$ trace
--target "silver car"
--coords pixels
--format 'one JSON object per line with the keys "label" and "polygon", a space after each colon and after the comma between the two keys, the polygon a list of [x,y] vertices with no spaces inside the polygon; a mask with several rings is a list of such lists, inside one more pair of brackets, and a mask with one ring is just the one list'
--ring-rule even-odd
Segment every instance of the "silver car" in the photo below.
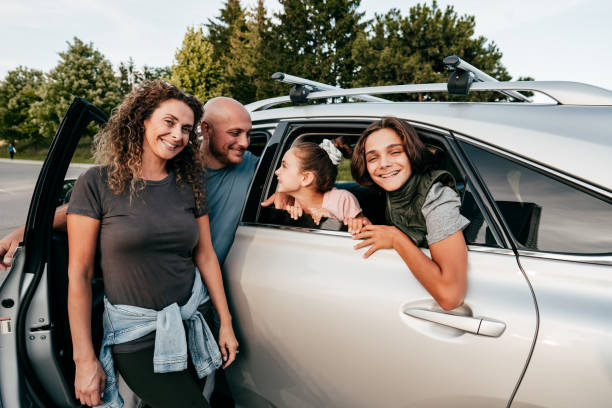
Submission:
{"label": "silver car", "polygon": [[[237,361],[226,371],[237,405],[247,407],[607,407],[612,404],[612,107],[612,92],[584,84],[564,82],[477,82],[465,85],[469,91],[501,91],[523,102],[388,102],[380,96],[401,93],[447,92],[448,84],[407,85],[343,90],[280,74],[276,78],[297,84],[290,95],[248,105],[253,121],[251,145],[261,157],[223,273],[241,347]],[[385,116],[395,116],[411,123],[434,153],[439,166],[455,174],[462,199],[461,213],[471,221],[463,233],[468,244],[468,288],[462,307],[444,312],[416,280],[396,252],[381,249],[365,261],[344,225],[331,219],[317,225],[306,217],[294,221],[282,211],[259,206],[276,189],[275,171],[283,154],[295,141],[343,138],[350,145],[371,122]],[[74,372],[66,310],[66,236],[51,230],[52,213],[60,196],[65,172],[81,132],[90,121],[104,122],[104,115],[88,103],[77,98],[65,118],[44,165],[31,204],[25,240],[11,272],[0,274],[0,400],[4,406],[77,406],[72,388]],[[384,201],[379,192],[355,185],[343,162],[337,186],[355,193],[367,217],[384,224]],[[543,92],[557,102],[533,104],[515,91]],[[94,315],[100,315],[101,277],[94,280]],[[314,99],[331,103],[342,97],[345,103],[303,104]],[[100,338],[100,327],[94,327],[94,338]]]}

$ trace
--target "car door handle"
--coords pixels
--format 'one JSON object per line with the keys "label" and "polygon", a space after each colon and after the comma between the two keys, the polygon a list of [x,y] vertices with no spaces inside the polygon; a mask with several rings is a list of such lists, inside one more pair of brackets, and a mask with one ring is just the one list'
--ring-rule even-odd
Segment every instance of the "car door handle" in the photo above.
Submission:
{"label": "car door handle", "polygon": [[406,315],[457,329],[475,334],[493,337],[498,337],[504,332],[506,325],[502,322],[483,318],[458,315],[437,311],[418,308],[410,308],[403,311]]}

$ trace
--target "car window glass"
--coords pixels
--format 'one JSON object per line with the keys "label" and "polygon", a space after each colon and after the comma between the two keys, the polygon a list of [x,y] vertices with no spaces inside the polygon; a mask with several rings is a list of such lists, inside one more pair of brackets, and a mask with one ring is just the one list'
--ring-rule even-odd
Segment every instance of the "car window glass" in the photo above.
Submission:
{"label": "car window glass", "polygon": [[467,143],[461,143],[469,159],[476,168],[496,203],[515,239],[521,246],[528,249],[552,252],[587,254],[608,253],[612,252],[612,204],[537,171]]}
{"label": "car window glass", "polygon": [[260,157],[265,147],[267,142],[270,137],[270,133],[265,130],[252,130],[249,134],[249,138],[250,140],[248,150],[256,156]]}
{"label": "car window glass", "polygon": [[465,240],[468,245],[478,245],[499,247],[496,241],[490,227],[476,201],[475,196],[470,187],[467,186],[463,195],[460,213],[470,221],[466,228],[463,231]]}

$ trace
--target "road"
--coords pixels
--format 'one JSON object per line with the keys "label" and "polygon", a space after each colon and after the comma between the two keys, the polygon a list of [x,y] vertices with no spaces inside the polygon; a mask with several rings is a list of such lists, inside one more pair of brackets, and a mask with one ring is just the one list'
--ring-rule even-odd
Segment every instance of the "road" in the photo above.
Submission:
{"label": "road", "polygon": [[[0,159],[0,237],[4,236],[11,231],[25,223],[27,217],[30,201],[40,170],[43,162],[24,160],[18,160]],[[68,178],[76,178],[90,165],[71,165],[66,176]]]}

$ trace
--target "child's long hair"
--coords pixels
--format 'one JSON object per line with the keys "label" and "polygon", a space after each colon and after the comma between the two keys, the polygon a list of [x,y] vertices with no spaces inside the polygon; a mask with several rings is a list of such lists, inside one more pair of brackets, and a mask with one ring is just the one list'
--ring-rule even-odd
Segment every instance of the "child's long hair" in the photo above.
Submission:
{"label": "child's long hair", "polygon": [[333,164],[327,152],[321,147],[315,143],[311,142],[300,142],[291,147],[294,149],[296,157],[299,159],[301,171],[309,171],[313,172],[315,180],[315,186],[318,192],[324,193],[332,189],[335,184],[338,171],[337,167]]}

